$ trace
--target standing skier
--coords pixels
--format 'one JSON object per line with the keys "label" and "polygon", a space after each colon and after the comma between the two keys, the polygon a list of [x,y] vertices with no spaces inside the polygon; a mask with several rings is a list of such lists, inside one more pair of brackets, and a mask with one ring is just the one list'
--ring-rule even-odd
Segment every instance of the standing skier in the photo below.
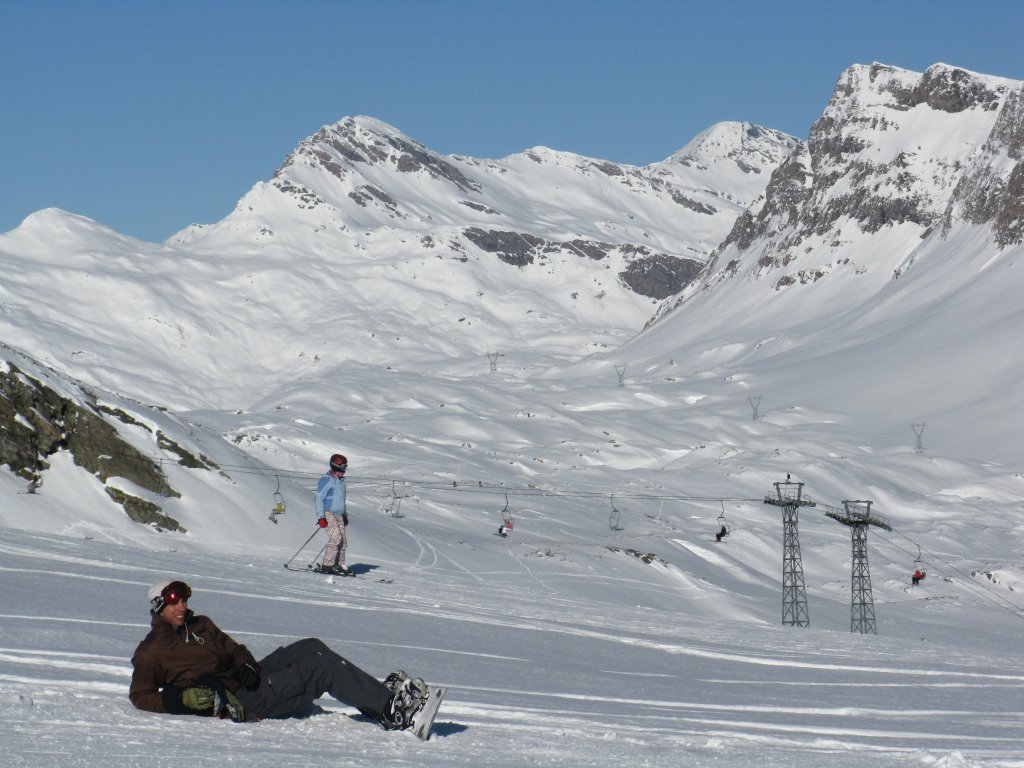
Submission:
{"label": "standing skier", "polygon": [[345,564],[347,545],[346,529],[349,523],[346,507],[346,486],[344,476],[347,469],[347,459],[344,455],[335,453],[329,458],[329,471],[319,480],[316,495],[316,512],[320,526],[327,529],[328,539],[320,572],[342,575],[352,575]]}

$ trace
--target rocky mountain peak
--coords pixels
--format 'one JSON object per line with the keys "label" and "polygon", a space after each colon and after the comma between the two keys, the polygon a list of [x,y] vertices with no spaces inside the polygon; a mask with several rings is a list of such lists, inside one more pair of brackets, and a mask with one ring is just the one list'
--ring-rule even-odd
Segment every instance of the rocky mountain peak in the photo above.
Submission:
{"label": "rocky mountain peak", "polygon": [[404,174],[423,172],[435,179],[446,180],[463,192],[479,192],[479,184],[468,178],[453,164],[383,121],[368,117],[345,117],[333,125],[323,127],[315,134],[304,141],[275,174],[275,179],[287,179],[289,169],[301,160],[322,169],[339,180],[344,180],[352,168],[362,165],[375,165]]}
{"label": "rocky mountain peak", "polygon": [[[820,280],[854,262],[860,274],[897,275],[913,261],[913,249],[943,220],[948,231],[952,205],[974,223],[997,222],[999,239],[1006,244],[1019,237],[1021,216],[1013,192],[1020,184],[1019,162],[1012,157],[1021,149],[1020,82],[978,74],[939,63],[921,74],[876,63],[851,67],[842,74],[821,117],[812,125],[806,146],[798,148],[775,169],[763,196],[740,217],[715,256],[708,280],[722,279],[740,272],[768,276],[776,287]],[[861,247],[863,235],[884,235],[887,247],[867,257]]]}
{"label": "rocky mountain peak", "polygon": [[940,63],[928,68],[920,78],[911,92],[910,107],[924,104],[933,109],[953,113],[979,108],[988,111],[996,110],[1009,83],[999,83],[992,78]]}
{"label": "rocky mountain peak", "polygon": [[781,132],[746,122],[725,121],[715,124],[698,135],[684,147],[669,158],[667,162],[708,168],[728,161],[736,164],[739,169],[745,173],[769,172],[781,163],[797,144],[798,140]]}
{"label": "rocky mountain peak", "polygon": [[667,161],[639,167],[538,147],[496,161],[438,153],[382,121],[362,116],[344,118],[303,140],[267,183],[256,184],[226,220],[207,228],[189,230],[174,241],[185,248],[226,250],[246,239],[250,246],[272,246],[346,254],[363,262],[365,255],[397,263],[422,262],[423,258],[504,264],[523,270],[543,269],[555,276],[553,284],[569,273],[599,301],[609,293],[660,300],[677,293],[697,275],[738,214],[765,188],[771,170],[797,142],[792,137],[747,123],[724,123],[712,128]]}

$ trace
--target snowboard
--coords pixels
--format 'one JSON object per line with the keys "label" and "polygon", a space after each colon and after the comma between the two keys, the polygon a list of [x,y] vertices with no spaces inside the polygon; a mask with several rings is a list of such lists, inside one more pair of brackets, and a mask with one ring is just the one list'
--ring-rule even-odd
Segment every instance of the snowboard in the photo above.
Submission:
{"label": "snowboard", "polygon": [[428,685],[428,696],[413,718],[412,732],[420,739],[424,741],[429,740],[436,715],[440,706],[443,701],[447,691],[446,687]]}

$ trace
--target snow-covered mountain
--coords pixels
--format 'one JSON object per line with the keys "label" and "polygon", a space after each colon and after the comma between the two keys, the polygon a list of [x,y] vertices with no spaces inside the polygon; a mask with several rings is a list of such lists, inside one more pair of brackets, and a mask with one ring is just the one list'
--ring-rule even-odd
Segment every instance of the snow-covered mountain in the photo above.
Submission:
{"label": "snow-covered mountain", "polygon": [[[717,255],[717,268],[710,271],[708,281],[736,273],[770,274],[776,287],[823,280],[840,270],[878,274],[870,283],[900,275],[913,264],[931,234],[946,238],[958,224],[992,225],[994,243],[999,248],[1021,244],[1020,182],[1024,120],[1020,82],[985,76],[937,63],[922,74],[876,64],[851,67],[840,79],[821,117],[811,128],[808,142],[777,170],[762,202],[743,214]],[[864,235],[871,235],[872,257],[865,257]]]}
{"label": "snow-covered mountain", "polygon": [[[763,190],[771,171],[795,142],[779,133],[745,124],[719,124],[665,162],[639,169],[538,148],[500,161],[440,156],[379,121],[357,117],[325,128],[299,146],[271,181],[257,184],[223,222],[192,228],[157,246],[124,237],[84,218],[54,210],[40,211],[0,239],[6,312],[0,316],[0,339],[48,363],[59,362],[76,377],[121,392],[129,371],[161,371],[135,395],[176,407],[240,407],[280,385],[354,361],[382,366],[433,365],[476,369],[487,353],[535,347],[554,362],[617,344],[642,326],[658,299],[673,293],[698,273],[713,246],[725,236],[739,212]],[[242,368],[226,365],[240,348],[247,352]]]}
{"label": "snow-covered mountain", "polygon": [[[700,340],[717,367],[762,371],[750,385],[777,402],[827,405],[856,401],[865,405],[855,418],[875,425],[920,422],[931,424],[952,447],[1017,463],[1024,460],[1024,444],[1006,415],[1024,406],[1024,361],[1014,337],[1024,325],[1019,274],[1024,232],[1024,120],[1022,83],[937,64],[922,74],[877,64],[851,67],[839,80],[821,118],[812,126],[807,144],[796,149],[774,173],[764,195],[740,217],[699,281],[660,308],[654,328],[635,344],[663,358],[683,335]],[[830,372],[824,379],[808,380],[805,374],[811,359]]]}
{"label": "snow-covered mountain", "polygon": [[[379,120],[358,116],[324,127],[289,156],[270,182],[257,184],[240,202],[232,214],[215,226],[187,231],[170,239],[211,249],[275,242],[307,249],[348,252],[358,248],[377,258],[398,252],[408,259],[423,255],[498,260],[520,267],[547,266],[564,282],[565,263],[595,261],[614,272],[624,287],[647,297],[664,298],[677,292],[691,279],[740,212],[763,191],[769,175],[797,142],[788,135],[748,124],[720,122],[665,161],[639,168],[538,147],[498,161],[440,155]],[[388,232],[402,235],[388,243]]]}
{"label": "snow-covered mountain", "polygon": [[[638,169],[539,148],[497,161],[439,155],[372,118],[345,119],[303,142],[271,180],[257,185],[222,222],[188,229],[163,244],[142,243],[65,211],[42,210],[0,238],[0,571],[5,579],[0,664],[0,736],[18,765],[181,764],[199,743],[215,757],[259,765],[412,762],[423,765],[840,765],[1017,766],[1024,723],[1012,699],[1024,675],[1019,643],[1024,446],[1012,417],[1024,405],[1021,307],[1021,83],[938,65],[921,74],[875,64],[847,70],[805,143],[744,123],[716,125],[665,161]],[[304,721],[244,726],[179,719],[172,728],[126,703],[127,659],[145,628],[144,588],[170,570],[191,580],[209,611],[260,653],[308,633],[321,636],[379,674],[402,662],[451,688],[439,739],[422,747],[373,734],[336,711]],[[340,583],[281,571],[281,562],[315,560],[310,490],[332,451],[349,455],[353,579]],[[762,499],[790,475],[818,505],[799,514],[811,627],[779,627],[780,517]],[[879,637],[851,636],[851,531],[823,513],[847,500],[868,500],[893,526],[868,538]],[[671,267],[689,259],[709,264],[690,285]],[[918,561],[929,571],[923,588],[908,583]],[[516,522],[508,540],[493,534],[506,514]],[[721,547],[713,541],[721,519],[732,531]]]}

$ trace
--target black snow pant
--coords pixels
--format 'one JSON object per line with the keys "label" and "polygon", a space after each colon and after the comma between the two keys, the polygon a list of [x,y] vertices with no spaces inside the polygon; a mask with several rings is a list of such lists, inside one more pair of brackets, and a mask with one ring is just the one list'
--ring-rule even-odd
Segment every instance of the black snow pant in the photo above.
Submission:
{"label": "black snow pant", "polygon": [[300,713],[309,708],[314,700],[327,693],[339,701],[357,709],[368,717],[378,720],[385,708],[391,694],[384,684],[330,649],[320,639],[308,638],[277,649],[259,662],[262,672],[260,685],[255,691],[239,690],[236,695],[244,706],[247,720],[284,717]]}

